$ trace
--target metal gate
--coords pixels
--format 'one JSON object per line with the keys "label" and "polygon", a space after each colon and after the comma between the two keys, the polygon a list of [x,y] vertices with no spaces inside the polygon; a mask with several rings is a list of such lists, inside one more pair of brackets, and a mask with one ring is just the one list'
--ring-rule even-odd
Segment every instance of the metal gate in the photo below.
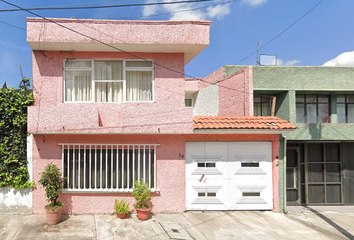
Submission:
{"label": "metal gate", "polygon": [[271,146],[271,142],[186,142],[186,206],[187,210],[268,210],[273,209],[272,184],[272,173]]}

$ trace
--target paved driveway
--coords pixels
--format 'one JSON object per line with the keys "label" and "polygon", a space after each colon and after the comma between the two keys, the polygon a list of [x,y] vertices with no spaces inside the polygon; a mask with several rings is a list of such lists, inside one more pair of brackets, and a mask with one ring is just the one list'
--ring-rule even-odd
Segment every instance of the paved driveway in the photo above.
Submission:
{"label": "paved driveway", "polygon": [[62,220],[60,224],[52,226],[46,224],[44,215],[0,215],[0,239],[93,239],[209,239],[221,240],[228,239],[253,239],[257,240],[276,239],[312,240],[317,239],[354,239],[354,212],[319,211],[307,209],[296,209],[286,214],[277,213],[266,211],[195,212],[188,212],[181,214],[155,214],[147,221],[143,222],[137,219],[135,213],[126,219],[122,220],[113,215],[62,215]]}

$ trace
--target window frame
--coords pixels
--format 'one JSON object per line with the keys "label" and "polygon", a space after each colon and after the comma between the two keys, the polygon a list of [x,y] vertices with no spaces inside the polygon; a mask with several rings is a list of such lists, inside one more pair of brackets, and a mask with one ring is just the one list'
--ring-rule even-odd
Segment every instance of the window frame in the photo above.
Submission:
{"label": "window frame", "polygon": [[[331,109],[331,95],[327,94],[307,94],[299,93],[294,97],[296,98],[295,105],[295,111],[297,114],[297,107],[298,105],[302,105],[304,110],[303,121],[304,122],[298,122],[298,119],[296,115],[296,123],[310,124],[310,122],[308,122],[308,116],[307,105],[312,104],[314,104],[316,107],[316,122],[313,123],[318,124],[330,123]],[[327,116],[328,122],[319,122],[319,116],[320,118],[319,111],[319,105],[321,105],[322,104],[327,104],[328,108],[328,114]],[[319,101],[319,97],[321,97],[322,96],[326,96],[328,100],[326,103],[320,102]],[[307,102],[307,97],[310,96],[315,96],[315,102]],[[303,96],[303,102],[298,102],[297,100],[297,96]]]}
{"label": "window frame", "polygon": [[[157,184],[157,148],[160,144],[108,144],[74,143],[61,143],[57,144],[62,147],[62,176],[64,180],[63,183],[63,193],[86,193],[109,192],[133,192],[133,181],[145,178],[145,182],[150,186],[152,192],[159,191]],[[113,174],[115,169],[117,170],[116,180],[117,184],[115,188],[113,187],[114,183],[112,181],[114,178]],[[121,156],[122,165],[122,169],[118,169],[118,157]],[[108,178],[109,172],[111,172],[110,179],[111,177],[110,186],[112,187],[108,187]],[[125,171],[127,172],[122,175],[118,175],[118,170]],[[114,168],[114,150],[116,150],[116,162]],[[84,160],[83,172],[80,167],[83,158]],[[118,180],[122,178],[121,187],[118,186]],[[109,156],[111,161],[111,168],[107,168],[109,163]],[[130,157],[132,158],[132,165],[128,164]],[[100,171],[92,175],[91,170]],[[125,150],[120,156],[118,150]],[[94,165],[90,164],[92,160],[96,161]],[[94,187],[90,186],[90,183],[95,182]],[[138,164],[135,164],[135,158],[138,159]],[[83,176],[83,182],[80,182],[80,178]],[[140,151],[143,151],[144,155],[140,155]],[[145,155],[144,151],[148,151],[148,155]],[[141,159],[143,160],[143,164],[139,164]],[[102,168],[104,168],[105,175],[104,177]],[[85,156],[80,155],[82,150],[84,155]],[[138,155],[135,155],[135,151],[138,151]],[[124,182],[128,186],[124,188]],[[72,154],[70,157],[70,150],[72,150]],[[110,150],[111,155],[108,154],[108,150]],[[78,169],[79,173],[74,173]],[[75,178],[77,178],[78,182],[75,182]],[[85,154],[88,150],[89,155]],[[69,169],[65,170],[68,165]],[[88,175],[85,171],[89,171]],[[147,170],[149,174],[145,174]],[[138,171],[138,175],[134,173]],[[86,188],[86,180],[88,184]],[[100,180],[100,184],[96,182]],[[132,185],[128,184],[132,181]],[[72,183],[72,187],[68,186]],[[144,173],[141,175],[141,170]],[[88,166],[86,163],[88,160]],[[132,173],[130,176],[130,170]],[[127,150],[127,155],[125,152]]]}
{"label": "window frame", "polygon": [[[259,104],[260,108],[260,115],[257,115],[258,116],[271,116],[272,112],[272,99],[274,96],[274,95],[256,94],[254,94],[253,97],[253,116],[256,116],[255,113],[255,105],[256,103]],[[268,108],[269,114],[267,114],[267,115],[263,113],[263,107],[264,105],[268,105],[269,106]],[[260,101],[258,102],[255,101],[256,96],[258,98],[260,98]],[[266,100],[264,99],[267,98]]]}
{"label": "window frame", "polygon": [[[339,117],[338,115],[338,111],[337,112],[337,123],[354,123],[354,121],[349,122],[348,119],[348,105],[353,105],[354,107],[354,102],[348,102],[348,96],[354,96],[353,94],[340,94],[336,96],[336,105],[337,109],[338,109],[338,105],[340,104],[344,105],[345,113],[345,122],[340,122],[338,121]],[[338,102],[338,97],[340,96],[344,96],[344,102]]]}
{"label": "window frame", "polygon": [[[107,103],[111,104],[112,103],[116,104],[123,103],[153,103],[155,100],[154,82],[155,68],[155,64],[153,59],[71,59],[63,59],[63,95],[62,93],[64,103]],[[65,79],[65,72],[69,70],[70,71],[91,71],[91,101],[67,101],[65,97],[66,92]],[[126,90],[127,92],[126,85],[126,71],[142,71],[151,72],[152,81],[151,92],[152,98],[148,101],[127,101]],[[95,84],[97,83],[101,83],[103,82],[112,82],[116,83],[121,82],[123,83],[123,102],[95,102],[96,97]],[[95,61],[122,61],[123,79],[118,80],[95,80]],[[65,67],[65,61],[91,61],[91,67]],[[126,61],[148,61],[152,63],[152,67],[126,67]]]}

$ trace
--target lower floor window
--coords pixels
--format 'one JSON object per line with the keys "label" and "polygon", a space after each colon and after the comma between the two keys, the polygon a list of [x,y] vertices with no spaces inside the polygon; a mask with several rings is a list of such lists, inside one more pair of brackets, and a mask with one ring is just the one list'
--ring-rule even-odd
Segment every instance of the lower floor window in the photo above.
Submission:
{"label": "lower floor window", "polygon": [[151,189],[156,189],[156,145],[126,145],[76,144],[62,144],[62,150],[64,185],[64,190],[68,191],[72,190],[77,191],[131,191],[135,180],[143,179],[148,184]]}

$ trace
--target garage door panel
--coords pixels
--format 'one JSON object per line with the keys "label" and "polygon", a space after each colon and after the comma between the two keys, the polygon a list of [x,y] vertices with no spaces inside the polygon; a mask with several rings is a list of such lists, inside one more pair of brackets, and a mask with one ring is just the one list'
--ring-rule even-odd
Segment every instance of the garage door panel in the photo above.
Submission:
{"label": "garage door panel", "polygon": [[186,148],[186,172],[187,210],[267,210],[273,208],[272,191],[272,174],[271,151],[271,142],[210,142],[200,143],[188,142]]}

